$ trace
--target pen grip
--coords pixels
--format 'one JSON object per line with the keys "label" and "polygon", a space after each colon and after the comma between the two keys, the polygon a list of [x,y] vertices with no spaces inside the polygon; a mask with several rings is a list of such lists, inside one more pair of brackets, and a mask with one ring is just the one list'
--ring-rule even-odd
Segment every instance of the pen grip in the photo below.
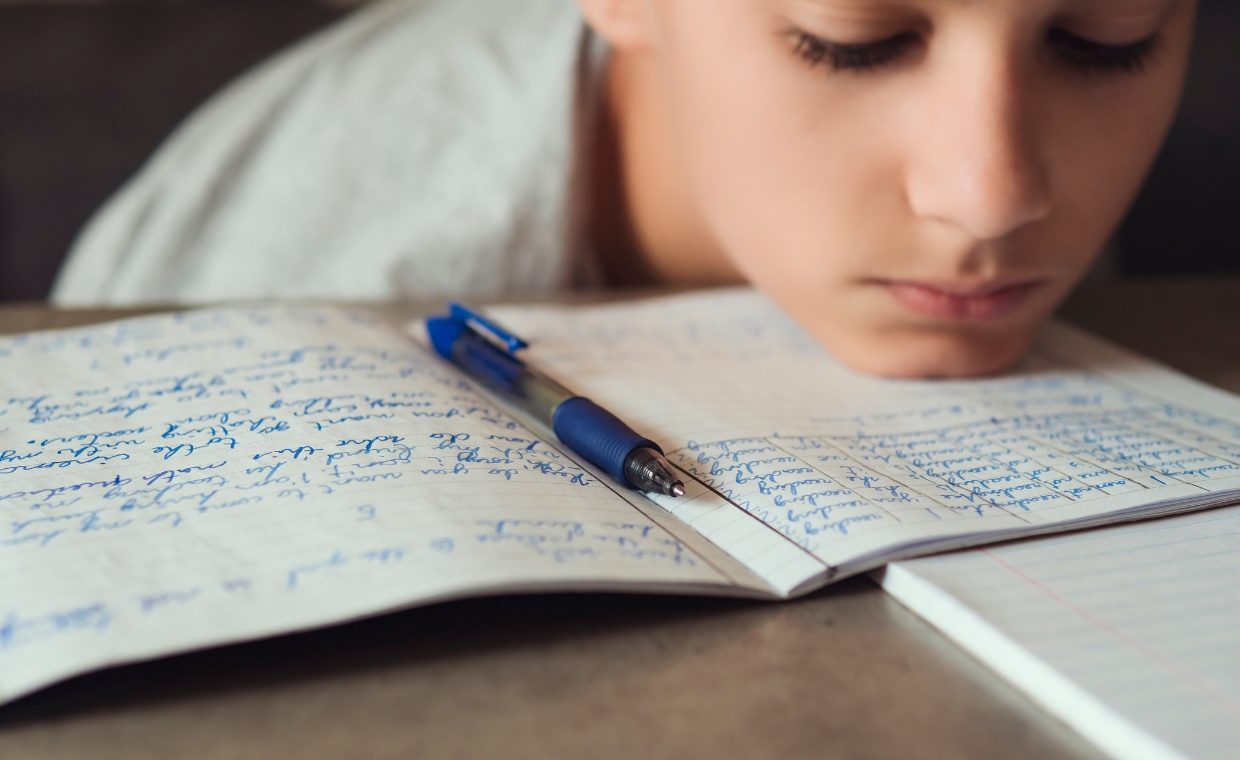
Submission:
{"label": "pen grip", "polygon": [[552,420],[552,428],[557,437],[572,450],[621,483],[629,483],[625,470],[625,464],[629,455],[638,448],[651,448],[662,454],[662,450],[652,441],[638,434],[618,418],[585,397],[573,397],[563,402],[557,407]]}

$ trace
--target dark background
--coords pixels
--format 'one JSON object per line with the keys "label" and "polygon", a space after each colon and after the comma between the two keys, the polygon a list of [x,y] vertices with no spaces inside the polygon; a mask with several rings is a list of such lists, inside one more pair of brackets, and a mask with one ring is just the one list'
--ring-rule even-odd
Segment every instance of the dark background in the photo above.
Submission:
{"label": "dark background", "polygon": [[[276,49],[348,12],[348,0],[98,0],[78,3],[47,0],[0,0],[0,301],[43,298],[70,243],[87,218],[142,162],[183,117],[222,85]],[[1119,275],[1192,274],[1240,271],[1240,8],[1240,0],[1202,0],[1198,45],[1182,114],[1166,150],[1127,224],[1119,231],[1109,269]]]}

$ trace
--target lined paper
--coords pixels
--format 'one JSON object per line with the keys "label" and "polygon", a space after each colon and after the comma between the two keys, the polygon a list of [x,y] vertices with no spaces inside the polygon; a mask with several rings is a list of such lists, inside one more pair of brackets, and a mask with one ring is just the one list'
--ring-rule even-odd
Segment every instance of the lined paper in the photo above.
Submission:
{"label": "lined paper", "polygon": [[1240,505],[1211,511],[891,564],[881,575],[884,588],[1098,746],[1116,756],[1130,758],[1233,758],[1240,740]]}
{"label": "lined paper", "polygon": [[1129,516],[1217,505],[1240,495],[1240,401],[1063,325],[1049,327],[1032,354],[1015,372],[997,379],[931,382],[887,381],[855,374],[832,359],[809,335],[753,290],[732,290],[583,308],[543,306],[493,310],[494,315],[532,341],[532,360],[576,391],[608,406],[665,446],[672,461],[721,495],[844,574],[871,568],[891,558]]}
{"label": "lined paper", "polygon": [[[729,572],[727,554],[705,557],[564,454],[479,394],[456,371],[371,315],[334,309],[204,311],[126,321],[97,327],[0,339],[0,700],[10,699],[68,675],[104,665],[335,622],[438,599],[500,591],[594,589],[736,591],[748,575]],[[770,592],[754,580],[750,591]]]}

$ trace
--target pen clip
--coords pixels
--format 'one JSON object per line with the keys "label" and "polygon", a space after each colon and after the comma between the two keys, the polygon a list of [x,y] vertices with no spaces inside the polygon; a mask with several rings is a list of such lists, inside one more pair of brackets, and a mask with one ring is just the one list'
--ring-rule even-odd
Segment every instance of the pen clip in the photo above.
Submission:
{"label": "pen clip", "polygon": [[449,307],[451,317],[460,322],[476,333],[482,334],[484,338],[489,336],[492,340],[504,348],[511,355],[515,355],[519,351],[528,347],[528,343],[491,320],[481,315],[477,312],[457,302],[452,302]]}

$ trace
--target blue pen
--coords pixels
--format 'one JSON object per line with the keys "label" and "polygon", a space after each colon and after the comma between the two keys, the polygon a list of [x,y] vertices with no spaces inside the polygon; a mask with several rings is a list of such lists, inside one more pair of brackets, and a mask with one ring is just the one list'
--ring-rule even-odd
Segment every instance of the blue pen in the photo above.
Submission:
{"label": "blue pen", "polygon": [[525,364],[516,354],[529,345],[502,327],[464,306],[452,303],[448,315],[427,319],[427,327],[432,345],[439,354],[485,386],[504,395],[549,427],[567,447],[621,483],[638,490],[678,497],[684,494],[684,486],[658,445],[637,433],[615,416],[588,399],[577,395]]}

